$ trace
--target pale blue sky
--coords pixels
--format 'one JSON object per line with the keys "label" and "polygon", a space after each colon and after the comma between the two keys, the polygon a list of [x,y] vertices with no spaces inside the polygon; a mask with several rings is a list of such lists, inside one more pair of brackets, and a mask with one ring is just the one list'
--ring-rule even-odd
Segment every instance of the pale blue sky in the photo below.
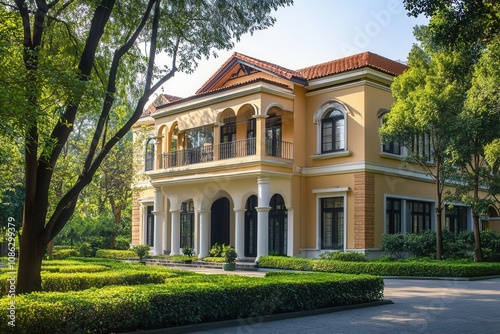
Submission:
{"label": "pale blue sky", "polygon": [[406,60],[411,47],[416,41],[413,35],[413,26],[426,24],[427,20],[423,17],[415,18],[407,16],[401,0],[295,0],[294,6],[281,8],[273,14],[277,19],[274,26],[266,30],[242,37],[233,50],[219,52],[219,57],[202,61],[195,73],[188,75],[179,73],[163,87],[163,93],[184,97],[191,96],[231,55],[235,51],[291,69],[298,69],[365,51],[370,51],[394,60]]}

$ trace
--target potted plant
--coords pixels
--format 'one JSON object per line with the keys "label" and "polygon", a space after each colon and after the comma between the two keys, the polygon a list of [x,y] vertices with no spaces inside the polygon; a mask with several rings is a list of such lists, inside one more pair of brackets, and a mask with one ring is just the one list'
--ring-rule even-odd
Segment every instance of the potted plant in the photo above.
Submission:
{"label": "potted plant", "polygon": [[224,249],[223,256],[226,263],[223,265],[223,269],[227,271],[233,271],[236,269],[236,265],[235,261],[238,256],[238,255],[235,250],[232,246],[224,246]]}
{"label": "potted plant", "polygon": [[132,249],[138,256],[141,263],[144,257],[145,256],[149,255],[150,247],[149,245],[136,245],[138,246],[134,246]]}

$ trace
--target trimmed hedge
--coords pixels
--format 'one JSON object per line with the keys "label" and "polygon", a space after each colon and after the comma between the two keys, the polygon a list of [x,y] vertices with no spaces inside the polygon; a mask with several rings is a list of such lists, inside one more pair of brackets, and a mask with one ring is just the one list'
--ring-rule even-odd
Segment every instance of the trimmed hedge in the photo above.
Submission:
{"label": "trimmed hedge", "polygon": [[65,259],[69,257],[78,256],[80,255],[79,251],[75,249],[54,249],[53,253],[52,255],[53,259]]}
{"label": "trimmed hedge", "polygon": [[[122,332],[162,328],[206,322],[321,308],[377,301],[383,298],[383,278],[363,275],[351,276],[332,274],[288,274],[270,274],[264,278],[246,277],[231,275],[200,275],[198,283],[183,284],[166,284],[101,288],[72,293],[36,293],[16,296],[16,329],[20,332],[45,333],[63,333],[72,332],[99,333]],[[6,319],[10,302],[9,298],[3,297],[0,301],[0,317]],[[10,329],[6,320],[0,323],[0,332],[6,332]]]}
{"label": "trimmed hedge", "polygon": [[101,265],[91,265],[86,264],[82,265],[76,265],[58,266],[52,265],[48,266],[42,265],[42,271],[67,273],[88,272],[86,273],[100,272],[109,270],[109,268],[105,266]]}
{"label": "trimmed hedge", "polygon": [[96,253],[95,257],[100,258],[121,259],[136,258],[138,257],[136,253],[134,251],[130,250],[124,250],[104,249],[100,249],[96,251]]}
{"label": "trimmed hedge", "polygon": [[[48,292],[59,291],[77,291],[92,288],[100,288],[111,285],[135,285],[155,283],[165,283],[167,280],[181,276],[177,271],[167,270],[129,270],[125,269],[118,271],[111,271],[91,273],[76,273],[48,272],[42,273],[42,291]],[[0,275],[0,296],[5,296],[8,292],[10,282],[6,280],[11,276],[8,272]]]}
{"label": "trimmed hedge", "polygon": [[315,271],[354,274],[368,274],[386,276],[404,276],[427,277],[479,277],[500,275],[500,263],[455,263],[442,261],[428,262],[358,262],[348,262],[318,259],[291,258],[287,257],[264,256],[259,258],[259,266],[265,268],[270,268],[294,270],[305,271]]}

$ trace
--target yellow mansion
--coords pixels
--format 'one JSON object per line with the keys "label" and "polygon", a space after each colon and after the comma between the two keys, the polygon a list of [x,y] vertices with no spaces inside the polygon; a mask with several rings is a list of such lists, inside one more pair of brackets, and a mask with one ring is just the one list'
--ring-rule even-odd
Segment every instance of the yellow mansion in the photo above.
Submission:
{"label": "yellow mansion", "polygon": [[[144,169],[147,179],[137,182],[140,192],[134,197],[133,210],[132,244],[150,244],[155,254],[180,254],[183,246],[192,247],[199,257],[205,257],[213,244],[232,244],[241,259],[253,260],[268,254],[309,257],[317,257],[324,251],[358,251],[374,256],[380,255],[382,233],[410,232],[415,233],[435,228],[435,206],[434,185],[429,177],[417,167],[405,166],[401,161],[407,150],[394,143],[381,143],[378,134],[384,113],[389,112],[393,101],[390,89],[392,79],[406,69],[405,65],[369,52],[365,52],[298,70],[292,70],[235,52],[193,96],[181,99],[163,95],[147,110],[135,128],[136,141],[138,129],[147,126],[150,133],[144,141]],[[473,229],[470,209],[456,202],[452,209],[446,209],[444,227],[455,232]],[[430,144],[427,138],[421,138],[419,150],[428,150]],[[490,218],[490,225],[497,229],[495,218]],[[493,208],[489,216],[499,216]]]}

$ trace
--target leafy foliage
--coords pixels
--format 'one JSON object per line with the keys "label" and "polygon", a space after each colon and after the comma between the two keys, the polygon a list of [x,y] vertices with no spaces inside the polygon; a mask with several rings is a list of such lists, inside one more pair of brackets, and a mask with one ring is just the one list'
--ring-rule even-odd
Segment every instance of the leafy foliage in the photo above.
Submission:
{"label": "leafy foliage", "polygon": [[325,252],[320,254],[320,259],[334,260],[352,262],[358,262],[367,261],[367,260],[364,254],[356,252]]}
{"label": "leafy foliage", "polygon": [[141,262],[145,256],[149,255],[150,247],[149,245],[144,245],[137,245],[132,248],[132,250],[139,258]]}
{"label": "leafy foliage", "polygon": [[[195,274],[165,278],[174,284],[152,284],[132,286],[115,286],[69,293],[51,292],[38,293],[16,296],[16,327],[23,332],[32,332],[59,333],[83,331],[87,333],[123,332],[162,328],[208,322],[305,310],[377,301],[383,299],[383,281],[381,277],[363,275],[315,274],[271,273],[262,278],[248,277],[233,275],[205,275]],[[0,303],[0,316],[7,315],[8,298],[1,298]],[[0,325],[1,332],[7,330],[7,323],[3,321]]]}

